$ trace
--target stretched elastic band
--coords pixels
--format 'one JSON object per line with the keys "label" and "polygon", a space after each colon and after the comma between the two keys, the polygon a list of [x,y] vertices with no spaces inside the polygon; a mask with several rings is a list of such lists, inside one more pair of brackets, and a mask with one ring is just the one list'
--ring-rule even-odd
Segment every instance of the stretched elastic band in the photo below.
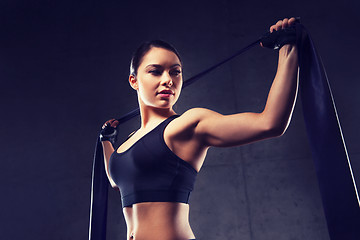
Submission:
{"label": "stretched elastic band", "polygon": [[303,109],[303,113],[316,170],[321,195],[329,232],[331,240],[353,240],[360,239],[360,203],[356,185],[341,128],[333,97],[324,67],[311,39],[309,35],[303,26],[297,24],[300,75],[300,90]]}

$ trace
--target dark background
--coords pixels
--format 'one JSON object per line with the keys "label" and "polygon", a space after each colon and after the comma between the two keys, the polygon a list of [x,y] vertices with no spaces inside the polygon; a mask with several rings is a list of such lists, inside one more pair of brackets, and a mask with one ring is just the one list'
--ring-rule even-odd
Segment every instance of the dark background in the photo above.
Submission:
{"label": "dark background", "polygon": [[[327,70],[356,178],[360,181],[359,121],[360,117],[358,106],[360,99],[358,28],[360,21],[358,1],[237,1],[233,0],[209,1],[150,1],[146,2],[105,0],[101,1],[59,1],[0,0],[0,88],[1,132],[0,171],[1,193],[0,239],[86,239],[88,232],[92,155],[99,128],[107,119],[120,116],[137,107],[137,97],[127,83],[130,56],[137,46],[145,40],[159,38],[169,41],[177,47],[183,59],[185,79],[190,77],[258,38],[278,19],[298,15],[311,34]],[[239,147],[224,149],[211,149],[200,173],[191,198],[190,222],[197,239],[288,240],[329,240],[314,168],[304,126],[299,98],[290,127],[283,137]],[[206,107],[224,114],[248,111],[261,111],[276,70],[277,53],[258,46],[215,71],[182,92],[177,108],[179,114],[193,107]],[[109,194],[108,239],[125,239],[126,229],[121,210],[119,194],[111,190]],[[119,143],[140,124],[136,119],[121,126]]]}

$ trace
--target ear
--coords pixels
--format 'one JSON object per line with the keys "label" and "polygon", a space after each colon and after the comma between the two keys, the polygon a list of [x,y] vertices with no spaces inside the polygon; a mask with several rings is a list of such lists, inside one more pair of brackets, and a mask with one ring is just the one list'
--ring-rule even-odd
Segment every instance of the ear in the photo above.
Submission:
{"label": "ear", "polygon": [[129,83],[131,87],[135,90],[138,90],[138,82],[135,76],[131,74],[129,77]]}

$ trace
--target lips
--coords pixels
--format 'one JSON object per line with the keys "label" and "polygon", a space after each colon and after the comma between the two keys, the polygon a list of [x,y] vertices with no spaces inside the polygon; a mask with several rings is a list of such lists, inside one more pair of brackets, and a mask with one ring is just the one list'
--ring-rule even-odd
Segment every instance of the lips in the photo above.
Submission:
{"label": "lips", "polygon": [[174,93],[172,90],[166,89],[161,91],[157,94],[169,94],[173,95]]}

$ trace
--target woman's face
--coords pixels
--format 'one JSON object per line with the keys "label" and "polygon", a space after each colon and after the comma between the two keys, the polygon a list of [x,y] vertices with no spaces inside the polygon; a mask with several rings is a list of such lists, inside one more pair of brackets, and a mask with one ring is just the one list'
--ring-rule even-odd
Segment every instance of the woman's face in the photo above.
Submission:
{"label": "woman's face", "polygon": [[147,106],[159,108],[171,108],[176,102],[180,94],[182,86],[182,67],[179,59],[176,54],[168,50],[162,48],[152,47],[144,56],[140,65],[139,66],[136,77],[130,76],[129,80],[132,87],[137,90],[139,101]]}

